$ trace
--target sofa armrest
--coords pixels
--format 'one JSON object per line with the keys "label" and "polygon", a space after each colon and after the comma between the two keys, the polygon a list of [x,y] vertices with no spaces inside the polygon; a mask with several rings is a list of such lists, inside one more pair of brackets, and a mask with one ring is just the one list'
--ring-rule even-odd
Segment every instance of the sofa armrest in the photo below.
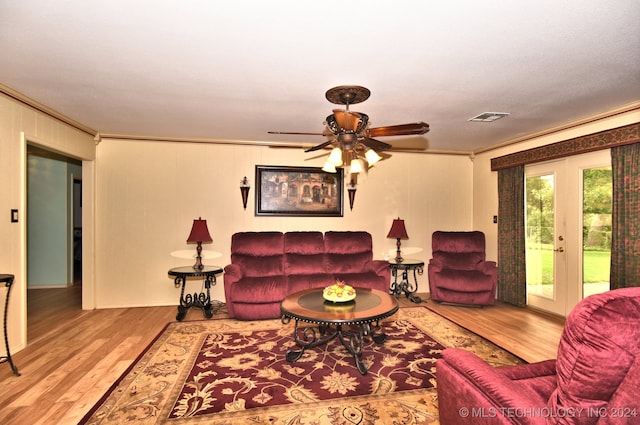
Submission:
{"label": "sofa armrest", "polygon": [[241,267],[237,264],[230,264],[224,267],[224,275],[223,277],[225,285],[234,283],[240,280],[243,275]]}
{"label": "sofa armrest", "polygon": [[444,266],[443,262],[437,259],[433,258],[429,261],[428,265],[428,269],[432,272],[441,272]]}
{"label": "sofa armrest", "polygon": [[487,275],[496,274],[497,276],[497,263],[494,261],[481,261],[481,262],[477,264],[476,269],[483,272],[483,273]]}
{"label": "sofa armrest", "polygon": [[535,378],[545,376],[556,376],[556,360],[554,359],[528,364],[510,366],[506,366],[499,368],[502,374],[509,379],[514,380],[522,380]]}
{"label": "sofa armrest", "polygon": [[630,425],[637,424],[640,417],[640,399],[639,395],[640,381],[640,357],[636,357],[627,374],[616,390],[607,406],[608,407],[602,411],[610,413],[600,419],[597,423],[599,425]]}
{"label": "sofa armrest", "polygon": [[381,277],[385,278],[386,281],[390,282],[390,278],[391,276],[389,264],[386,260],[372,260],[367,264],[368,268],[372,270],[375,274]]}
{"label": "sofa armrest", "polygon": [[[438,397],[441,409],[440,413],[445,415],[445,420],[441,423],[464,424],[489,423],[512,423],[513,418],[509,416],[510,412],[529,411],[545,407],[547,400],[518,381],[526,376],[532,379],[546,374],[556,369],[549,363],[518,366],[524,368],[522,372],[515,372],[515,367],[497,368],[490,365],[471,352],[461,349],[451,348],[443,351],[443,358],[437,361],[436,368]],[[533,415],[516,418],[523,424],[545,424],[545,418]],[[484,415],[493,416],[493,420],[485,422],[476,416],[461,417],[459,412],[474,411]],[[521,376],[514,380],[511,376]]]}

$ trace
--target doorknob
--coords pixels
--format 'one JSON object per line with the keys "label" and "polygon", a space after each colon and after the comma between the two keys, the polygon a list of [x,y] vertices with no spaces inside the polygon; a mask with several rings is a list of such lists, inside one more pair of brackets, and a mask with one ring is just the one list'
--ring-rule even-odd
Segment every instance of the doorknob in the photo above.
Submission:
{"label": "doorknob", "polygon": [[564,252],[564,247],[560,247],[556,249],[553,250],[556,252],[560,252],[560,253]]}

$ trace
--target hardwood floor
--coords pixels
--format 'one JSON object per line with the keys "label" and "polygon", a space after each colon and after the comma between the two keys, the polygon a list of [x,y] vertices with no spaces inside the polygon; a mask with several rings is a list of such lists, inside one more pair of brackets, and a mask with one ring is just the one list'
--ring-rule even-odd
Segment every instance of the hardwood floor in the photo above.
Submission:
{"label": "hardwood floor", "polygon": [[564,327],[564,318],[528,308],[519,308],[503,303],[481,308],[446,305],[428,301],[428,307],[452,321],[481,336],[526,361],[531,363],[556,357],[557,349],[561,334]]}
{"label": "hardwood floor", "polygon": [[[4,425],[41,424],[76,424],[110,387],[168,322],[175,321],[176,306],[82,311],[80,305],[80,290],[76,287],[65,289],[29,291],[28,347],[12,356],[22,376],[14,376],[8,364],[0,364],[0,423]],[[529,362],[554,358],[564,321],[563,319],[527,309],[520,309],[503,304],[482,308],[474,308],[440,305],[428,300],[423,304],[460,325],[490,340]],[[184,320],[202,320],[201,311],[191,309]],[[416,306],[404,297],[400,299],[401,307]],[[428,294],[419,294],[424,299],[428,299]]]}

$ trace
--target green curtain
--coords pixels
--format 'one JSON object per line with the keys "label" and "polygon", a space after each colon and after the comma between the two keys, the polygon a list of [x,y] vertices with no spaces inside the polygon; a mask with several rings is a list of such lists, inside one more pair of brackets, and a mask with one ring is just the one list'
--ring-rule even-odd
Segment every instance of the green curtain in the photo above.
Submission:
{"label": "green curtain", "polygon": [[498,171],[499,210],[498,235],[498,299],[505,302],[520,306],[526,306],[526,276],[525,253],[525,221],[524,164]]}
{"label": "green curtain", "polygon": [[611,268],[610,273],[610,284],[612,289],[636,286],[640,286],[640,143],[636,143],[611,148],[613,186]]}

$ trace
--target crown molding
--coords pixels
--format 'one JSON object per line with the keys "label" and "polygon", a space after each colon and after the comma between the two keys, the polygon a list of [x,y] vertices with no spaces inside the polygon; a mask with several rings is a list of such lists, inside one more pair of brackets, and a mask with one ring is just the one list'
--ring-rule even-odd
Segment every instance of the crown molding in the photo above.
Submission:
{"label": "crown molding", "polygon": [[0,84],[0,93],[5,95],[24,105],[59,121],[92,136],[96,135],[97,131],[68,117],[41,103],[28,97],[21,93],[2,84]]}
{"label": "crown molding", "polygon": [[562,125],[513,139],[488,147],[477,150],[473,152],[476,155],[482,153],[491,151],[512,145],[535,139],[541,137],[557,133],[605,119],[640,110],[640,101],[637,101],[618,108],[605,112],[591,116]]}

